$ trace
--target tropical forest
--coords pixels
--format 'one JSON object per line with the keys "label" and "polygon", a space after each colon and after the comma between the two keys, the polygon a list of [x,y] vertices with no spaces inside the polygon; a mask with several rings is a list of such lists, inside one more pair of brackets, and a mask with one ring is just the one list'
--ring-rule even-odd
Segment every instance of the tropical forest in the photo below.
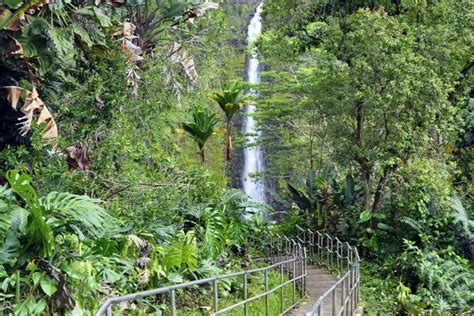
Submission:
{"label": "tropical forest", "polygon": [[474,315],[474,2],[470,0],[0,0],[0,310],[2,315],[267,315]]}

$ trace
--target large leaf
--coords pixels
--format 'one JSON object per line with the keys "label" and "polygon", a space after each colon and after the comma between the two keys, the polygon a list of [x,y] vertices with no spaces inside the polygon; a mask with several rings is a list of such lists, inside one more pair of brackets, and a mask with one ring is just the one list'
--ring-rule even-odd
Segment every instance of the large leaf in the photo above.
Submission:
{"label": "large leaf", "polygon": [[64,193],[52,192],[40,199],[40,204],[56,221],[50,220],[50,222],[55,226],[64,224],[79,223],[86,233],[97,236],[100,236],[103,232],[105,227],[111,222],[111,218],[105,209],[100,206],[100,200],[94,199],[87,196]]}
{"label": "large leaf", "polygon": [[93,46],[93,42],[91,39],[89,34],[88,33],[81,24],[77,23],[73,23],[72,25],[72,29],[73,29],[75,35],[80,38],[81,41],[89,47],[89,48]]}
{"label": "large leaf", "polygon": [[48,33],[52,42],[53,48],[58,57],[67,65],[72,67],[75,66],[75,58],[76,50],[73,43],[73,30],[70,28],[49,28]]}
{"label": "large leaf", "polygon": [[20,118],[20,134],[24,136],[31,130],[32,124],[35,120],[37,124],[44,124],[43,134],[42,139],[53,139],[58,137],[58,128],[54,119],[49,110],[40,98],[35,87],[30,91],[17,86],[5,86],[0,88],[7,89],[8,95],[8,99],[12,107],[16,110],[18,101],[19,101],[21,96],[24,95],[25,100],[23,105],[20,110],[24,115],[24,116]]}
{"label": "large leaf", "polygon": [[224,217],[221,211],[217,209],[211,209],[209,208],[204,211],[203,218],[205,225],[204,230],[203,247],[203,251],[206,257],[216,257],[220,255],[225,245],[225,228]]}
{"label": "large leaf", "polygon": [[365,210],[361,212],[359,216],[359,222],[365,222],[371,220],[373,216],[373,214],[372,212],[368,210]]}
{"label": "large leaf", "polygon": [[310,200],[306,197],[304,193],[299,190],[294,186],[292,184],[288,183],[288,188],[290,192],[292,200],[296,203],[301,210],[307,210],[305,211],[311,210],[312,206],[312,204]]}
{"label": "large leaf", "polygon": [[196,242],[194,234],[194,231],[189,231],[185,234],[182,230],[171,243],[167,249],[164,258],[164,262],[165,268],[171,271],[183,271],[186,269],[192,272],[196,269],[198,261],[197,260],[197,251]]}
{"label": "large leaf", "polygon": [[0,245],[0,265],[7,264],[13,266],[16,264],[20,250],[21,245],[16,235],[13,231],[8,231],[7,235]]}
{"label": "large leaf", "polygon": [[13,191],[19,195],[27,204],[31,216],[30,217],[27,233],[29,241],[39,246],[40,255],[45,256],[49,255],[51,253],[53,246],[53,238],[51,228],[46,222],[43,215],[43,210],[38,200],[36,192],[32,186],[30,177],[24,173],[21,173],[16,170],[11,170],[6,173],[6,177]]}
{"label": "large leaf", "polygon": [[192,3],[188,3],[183,1],[166,1],[158,0],[157,2],[159,3],[160,9],[160,18],[163,19],[169,19],[181,16],[189,9],[192,7]]}
{"label": "large leaf", "polygon": [[50,277],[46,276],[42,276],[42,277],[40,280],[40,286],[44,293],[48,295],[50,297],[57,291],[57,287],[56,284]]}

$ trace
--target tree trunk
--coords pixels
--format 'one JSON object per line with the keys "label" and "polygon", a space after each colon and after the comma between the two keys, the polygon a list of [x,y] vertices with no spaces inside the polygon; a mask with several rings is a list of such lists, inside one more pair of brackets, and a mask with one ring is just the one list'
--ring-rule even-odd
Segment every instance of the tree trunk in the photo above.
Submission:
{"label": "tree trunk", "polygon": [[205,157],[204,148],[200,149],[200,155],[202,164],[206,163],[205,162]]}
{"label": "tree trunk", "polygon": [[314,170],[314,157],[313,157],[315,132],[314,133],[315,125],[314,127],[315,121],[315,111],[312,111],[311,120],[309,123],[310,127],[309,139],[310,143],[309,153],[310,157],[310,170]]}
{"label": "tree trunk", "polygon": [[231,127],[231,123],[229,119],[227,122],[227,131],[226,150],[226,160],[229,161],[231,160],[232,156],[233,147],[232,146],[232,140]]}
{"label": "tree trunk", "polygon": [[364,166],[361,166],[362,171],[363,185],[363,210],[368,210],[370,207],[371,191],[370,193],[371,181],[371,171],[368,167]]}
{"label": "tree trunk", "polygon": [[363,209],[366,210],[370,209],[371,191],[371,179],[372,167],[370,163],[367,158],[360,156],[360,152],[363,152],[363,143],[364,121],[364,102],[359,102],[356,106],[356,120],[357,124],[356,129],[356,137],[355,144],[359,149],[359,153],[356,154],[355,160],[359,163],[361,170],[361,175],[363,182]]}
{"label": "tree trunk", "polygon": [[372,212],[376,213],[377,212],[379,211],[383,201],[383,192],[385,187],[388,182],[390,174],[396,169],[396,166],[390,166],[385,168],[384,167],[383,174],[380,179],[374,196],[374,201],[372,207]]}

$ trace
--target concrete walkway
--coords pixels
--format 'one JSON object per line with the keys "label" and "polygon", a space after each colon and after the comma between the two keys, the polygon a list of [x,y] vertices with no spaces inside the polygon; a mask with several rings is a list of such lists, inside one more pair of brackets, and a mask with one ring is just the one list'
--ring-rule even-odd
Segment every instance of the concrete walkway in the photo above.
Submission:
{"label": "concrete walkway", "polygon": [[[290,311],[285,315],[297,316],[304,315],[304,312],[311,307],[311,303],[312,304],[329,288],[339,279],[334,275],[330,274],[326,269],[320,268],[315,267],[309,264],[307,267],[307,279],[306,277],[307,296],[299,305]],[[332,315],[332,295],[331,295],[325,299],[322,308],[322,315],[326,316]],[[336,293],[336,303],[340,298],[340,294],[341,288]]]}

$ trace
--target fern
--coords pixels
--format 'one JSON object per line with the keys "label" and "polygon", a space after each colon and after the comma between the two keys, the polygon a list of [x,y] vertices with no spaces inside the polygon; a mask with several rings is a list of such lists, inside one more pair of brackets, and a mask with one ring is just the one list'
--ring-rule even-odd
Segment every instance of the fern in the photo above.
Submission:
{"label": "fern", "polygon": [[401,219],[400,217],[400,222],[401,222],[408,225],[409,226],[414,230],[417,232],[421,232],[422,228],[420,224],[414,219],[409,217],[402,217]]}
{"label": "fern", "polygon": [[420,280],[419,291],[435,294],[432,298],[424,298],[432,307],[439,311],[455,309],[456,310],[461,309],[468,304],[468,299],[473,287],[474,274],[465,267],[452,261],[441,258],[436,252],[430,252],[426,253],[419,253],[421,260],[418,269]]}
{"label": "fern", "polygon": [[474,221],[469,219],[468,215],[464,207],[460,198],[456,196],[452,196],[452,202],[451,206],[454,211],[453,217],[455,223],[462,227],[463,233],[467,236],[473,235],[472,234],[472,230],[474,226]]}

